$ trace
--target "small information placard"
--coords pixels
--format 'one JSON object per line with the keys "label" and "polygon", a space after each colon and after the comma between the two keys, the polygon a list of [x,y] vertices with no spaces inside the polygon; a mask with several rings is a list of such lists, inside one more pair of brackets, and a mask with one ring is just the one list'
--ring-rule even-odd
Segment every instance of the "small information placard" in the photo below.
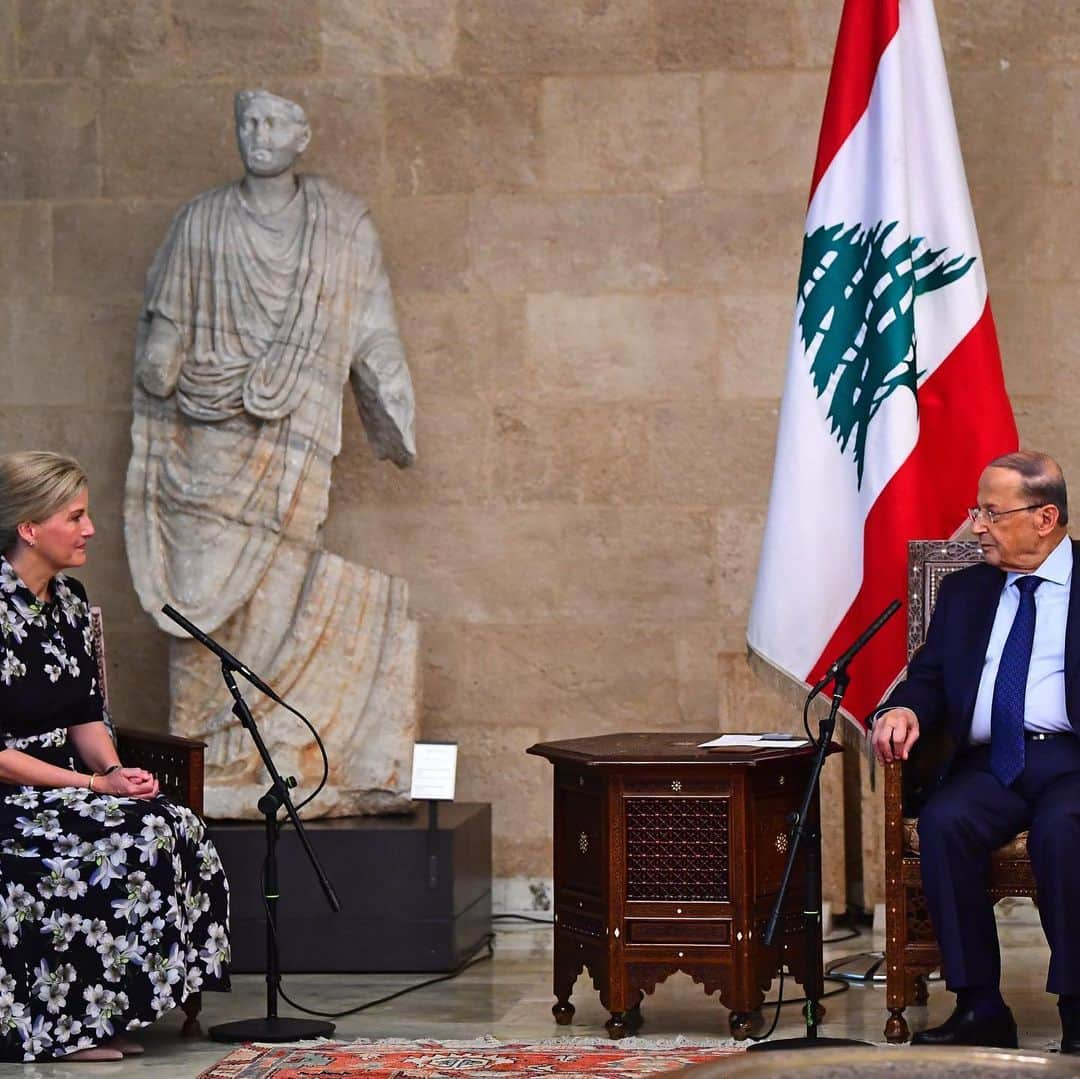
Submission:
{"label": "small information placard", "polygon": [[410,797],[414,800],[438,800],[453,801],[455,794],[458,744],[452,742],[418,742],[414,746],[412,776]]}

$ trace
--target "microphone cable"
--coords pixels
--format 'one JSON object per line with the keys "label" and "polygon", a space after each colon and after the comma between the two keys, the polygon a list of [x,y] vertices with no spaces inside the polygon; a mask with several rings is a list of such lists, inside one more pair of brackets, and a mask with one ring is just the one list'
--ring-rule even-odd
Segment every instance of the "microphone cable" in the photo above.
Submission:
{"label": "microphone cable", "polygon": [[[276,990],[278,995],[297,1011],[321,1018],[335,1019],[351,1016],[411,993],[455,978],[473,965],[493,958],[495,933],[489,932],[482,939],[470,955],[450,972],[428,979],[339,1012],[324,1012],[304,1006],[291,999],[285,991],[280,976]],[[260,892],[265,913],[280,955],[280,944],[277,929],[269,917],[269,905],[265,895],[265,861],[260,874]],[[484,955],[475,954],[485,948]]]}
{"label": "microphone cable", "polygon": [[[298,812],[305,806],[315,799],[324,788],[328,780],[329,769],[328,758],[325,746],[318,731],[308,719],[302,713],[281,698],[276,703],[285,708],[303,722],[310,731],[321,754],[323,766],[322,776],[314,792],[293,807]],[[289,822],[287,814],[281,823]]]}

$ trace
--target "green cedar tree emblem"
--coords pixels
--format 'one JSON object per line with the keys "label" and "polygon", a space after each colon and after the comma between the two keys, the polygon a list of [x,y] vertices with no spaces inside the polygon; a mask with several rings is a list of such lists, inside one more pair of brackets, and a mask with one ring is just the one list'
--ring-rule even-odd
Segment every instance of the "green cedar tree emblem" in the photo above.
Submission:
{"label": "green cedar tree emblem", "polygon": [[802,342],[810,361],[810,372],[817,397],[828,395],[829,428],[844,452],[852,440],[859,487],[863,476],[868,428],[885,400],[898,389],[907,388],[918,402],[917,386],[924,373],[918,369],[914,309],[915,297],[947,286],[966,274],[976,259],[962,254],[949,259],[946,248],[932,249],[919,236],[889,242],[898,222],[879,222],[866,230],[859,224],[847,228],[842,224],[819,227],[804,239],[798,291],[803,300],[799,320]]}

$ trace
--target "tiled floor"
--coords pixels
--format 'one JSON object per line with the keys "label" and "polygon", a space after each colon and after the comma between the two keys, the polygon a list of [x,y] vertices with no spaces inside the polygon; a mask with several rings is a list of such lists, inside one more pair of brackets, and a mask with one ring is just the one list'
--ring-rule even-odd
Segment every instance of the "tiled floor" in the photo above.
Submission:
{"label": "tiled floor", "polygon": [[[603,1037],[606,1016],[586,978],[579,979],[573,999],[577,1010],[572,1028],[557,1028],[550,1014],[550,929],[501,921],[494,959],[478,963],[454,980],[413,993],[339,1022],[335,1036],[344,1040],[383,1037],[461,1039],[490,1035],[505,1039],[537,1039],[571,1035]],[[158,1078],[192,1079],[229,1051],[227,1046],[206,1040],[182,1041],[178,1036],[181,1016],[173,1014],[143,1033],[147,1055],[115,1064],[24,1065],[17,1074],[28,1079],[100,1075],[115,1079],[136,1079],[152,1067]],[[1022,1047],[1044,1050],[1053,1046],[1059,1035],[1055,1002],[1043,990],[1048,953],[1039,928],[1019,926],[1003,931],[1004,989],[1020,1027]],[[646,1023],[641,1036],[712,1039],[727,1037],[727,1012],[681,974],[660,985],[644,1005]],[[299,1002],[323,1010],[341,1010],[423,979],[419,976],[304,976],[287,976],[285,990]],[[856,985],[828,1000],[822,1034],[880,1042],[885,1019],[884,988]],[[237,976],[233,994],[207,994],[202,1025],[264,1015],[265,984],[258,975]],[[939,1023],[951,1010],[953,997],[935,985],[928,1009],[909,1009],[912,1028]],[[775,1038],[803,1033],[797,1006],[783,1007]],[[826,959],[871,948],[875,942],[868,932],[858,939],[827,946]],[[281,1015],[297,1014],[283,1004]],[[918,1051],[896,1046],[896,1052]]]}

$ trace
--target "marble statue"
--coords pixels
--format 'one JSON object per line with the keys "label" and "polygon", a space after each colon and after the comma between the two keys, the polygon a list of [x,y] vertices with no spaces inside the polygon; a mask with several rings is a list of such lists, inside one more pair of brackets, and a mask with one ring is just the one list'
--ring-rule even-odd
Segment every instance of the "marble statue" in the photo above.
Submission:
{"label": "marble statue", "polygon": [[[217,639],[310,719],[326,741],[331,768],[328,786],[306,813],[318,817],[405,809],[410,756],[418,717],[418,626],[408,617],[406,582],[351,563],[321,547],[333,458],[339,453],[343,390],[348,379],[374,452],[403,468],[414,460],[414,398],[376,233],[365,203],[321,178],[294,171],[311,135],[301,106],[257,89],[236,94],[235,120],[244,178],[198,196],[178,212],[150,268],[136,343],[132,449],[125,494],[125,531],[130,565],[141,604],[170,639],[170,730],[207,741],[206,808],[211,817],[253,817],[267,782],[248,735],[235,720],[217,660],[160,611],[167,602]],[[322,760],[305,727],[249,687],[246,695],[282,773],[296,775],[303,797],[321,776]]]}

